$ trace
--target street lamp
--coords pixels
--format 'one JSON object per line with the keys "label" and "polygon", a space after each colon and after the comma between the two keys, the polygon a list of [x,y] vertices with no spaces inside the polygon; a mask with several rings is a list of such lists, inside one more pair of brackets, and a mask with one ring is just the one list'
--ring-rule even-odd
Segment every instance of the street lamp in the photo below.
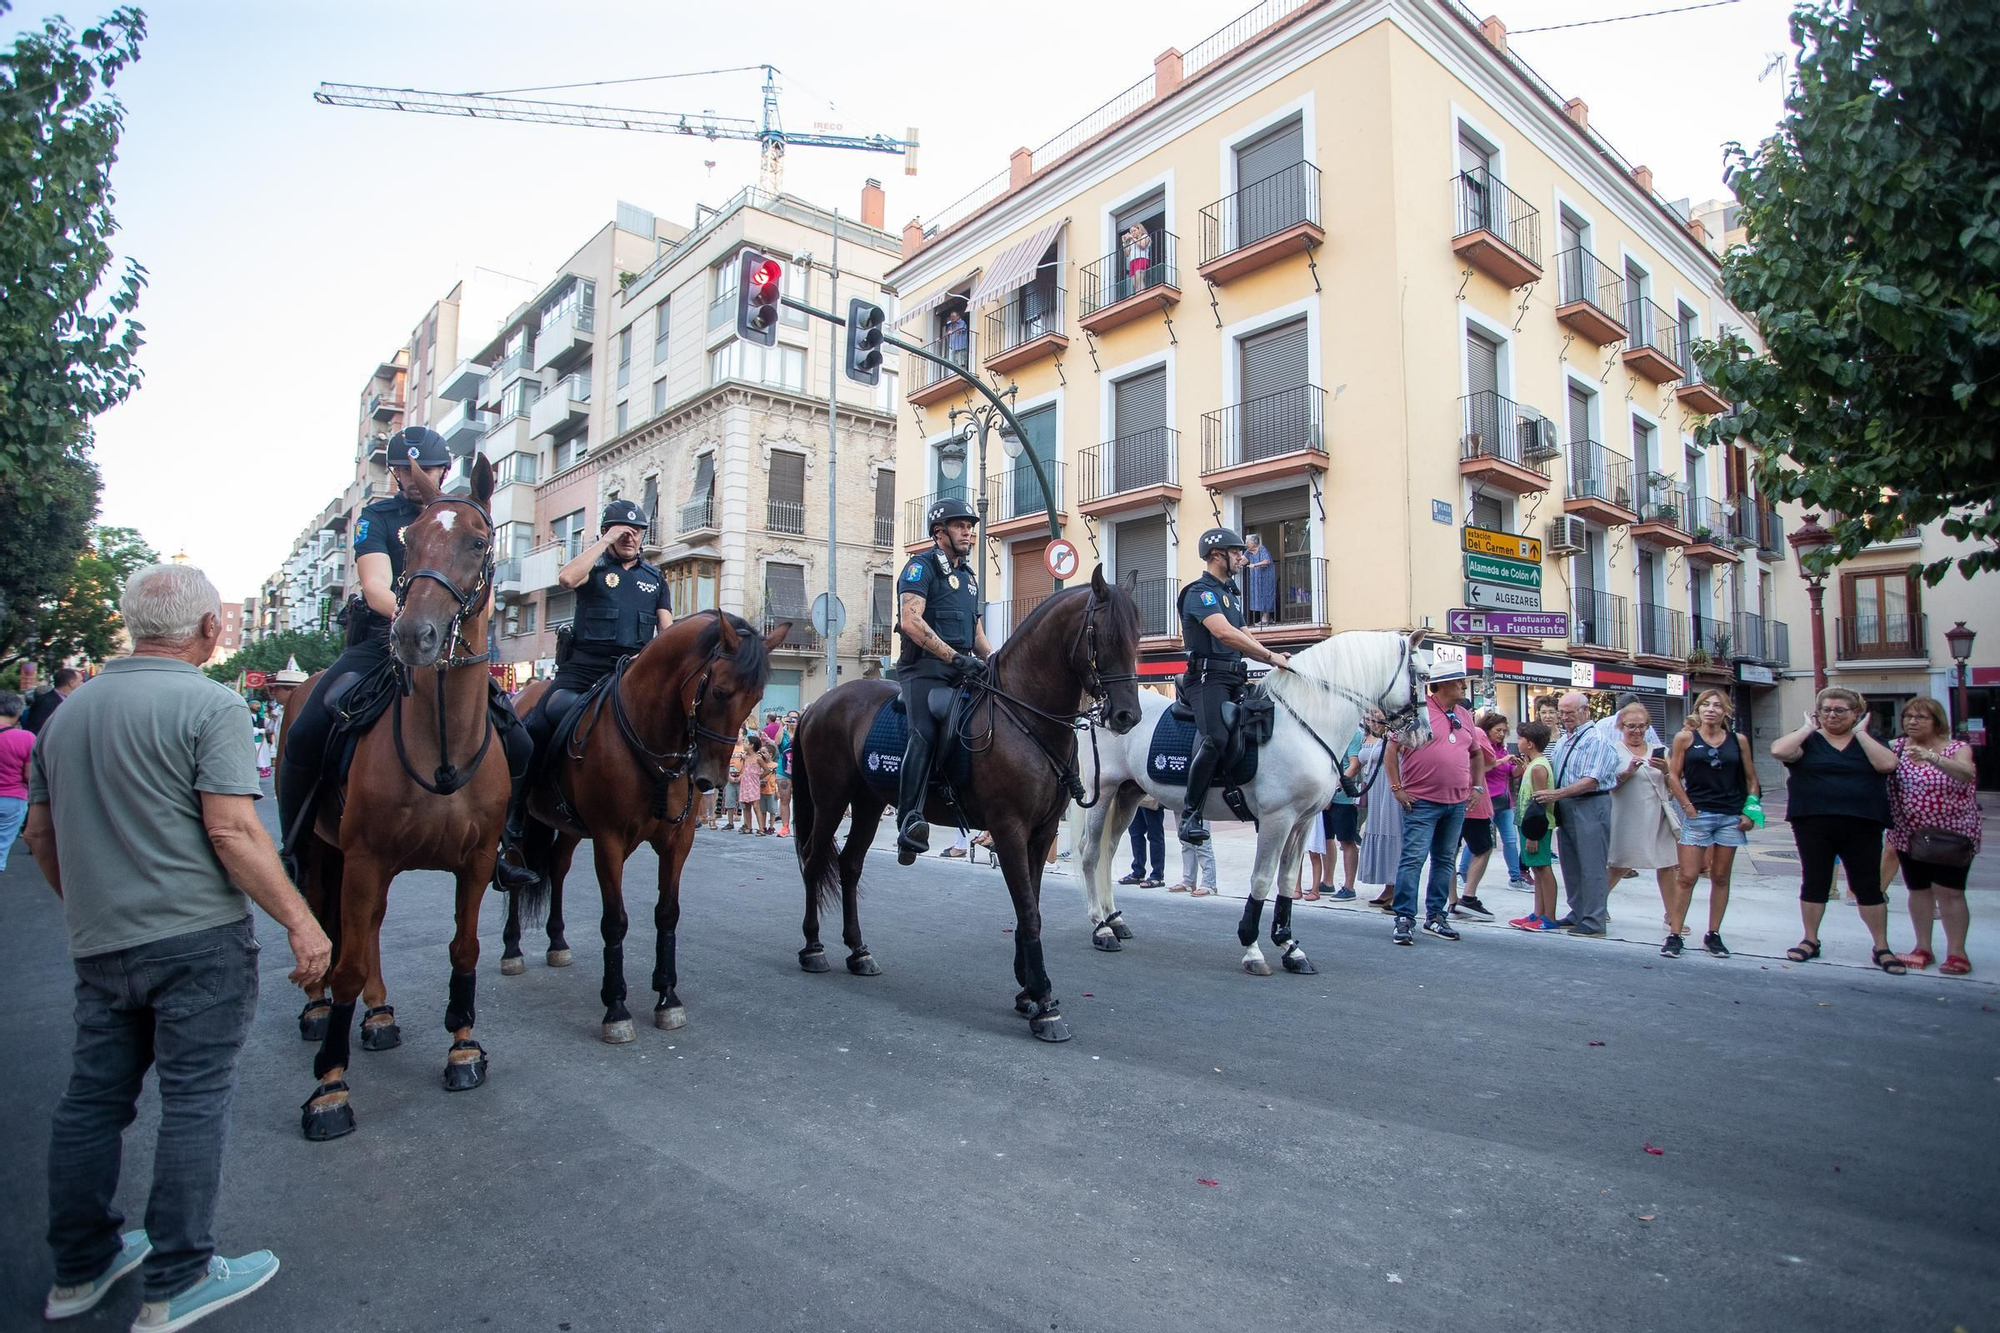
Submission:
{"label": "street lamp", "polygon": [[1798,559],[1801,576],[1808,586],[1811,615],[1812,654],[1815,693],[1827,687],[1823,600],[1823,589],[1826,573],[1809,566],[1808,557],[1837,541],[1835,534],[1820,525],[1818,513],[1806,513],[1800,526],[1787,535],[1787,539]]}
{"label": "street lamp", "polygon": [[1960,619],[1945,635],[1950,654],[1957,668],[1953,704],[1954,729],[1961,737],[1967,734],[1967,698],[1966,694],[1968,667],[1976,634]]}
{"label": "street lamp", "polygon": [[[970,408],[952,408],[948,415],[952,426],[958,434],[939,448],[941,470],[947,480],[956,481],[963,473],[970,449],[977,447],[978,482],[975,505],[979,524],[979,576],[983,587],[989,587],[987,532],[988,511],[987,440],[989,432],[997,423],[1003,448],[1010,459],[1019,458],[1023,442],[1008,428],[999,409],[988,403]],[[999,396],[1005,399],[1010,412],[1019,387],[1012,382]]]}

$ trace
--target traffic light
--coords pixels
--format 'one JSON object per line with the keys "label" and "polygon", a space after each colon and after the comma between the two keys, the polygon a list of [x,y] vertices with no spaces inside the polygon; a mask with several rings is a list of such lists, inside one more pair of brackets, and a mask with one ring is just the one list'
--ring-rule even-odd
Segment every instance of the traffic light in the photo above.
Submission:
{"label": "traffic light", "polygon": [[782,267],[778,261],[751,249],[744,249],[739,256],[739,286],[737,312],[737,333],[742,339],[767,347],[775,345],[781,298]]}
{"label": "traffic light", "polygon": [[885,326],[885,312],[880,306],[860,298],[851,298],[848,310],[846,330],[846,374],[851,380],[871,386],[879,384],[883,353]]}

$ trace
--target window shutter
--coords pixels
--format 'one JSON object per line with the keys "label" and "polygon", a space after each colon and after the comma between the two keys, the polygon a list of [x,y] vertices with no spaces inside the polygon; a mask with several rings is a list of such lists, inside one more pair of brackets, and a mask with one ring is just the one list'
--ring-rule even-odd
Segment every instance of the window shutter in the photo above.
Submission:
{"label": "window shutter", "polygon": [[1268,131],[1251,141],[1236,148],[1238,189],[1248,186],[1304,161],[1302,118],[1295,118]]}
{"label": "window shutter", "polygon": [[805,460],[803,455],[778,451],[772,453],[769,477],[769,499],[775,503],[803,504]]}
{"label": "window shutter", "polygon": [[697,460],[697,469],[690,499],[698,500],[712,498],[714,481],[713,469],[714,463],[714,454],[708,453],[700,456]]}
{"label": "window shutter", "polygon": [[877,627],[887,627],[893,624],[891,591],[892,581],[888,575],[878,574],[872,577],[871,606],[871,624]]}
{"label": "window shutter", "polygon": [[1166,373],[1164,368],[1158,368],[1119,382],[1114,387],[1114,438],[1122,438],[1166,426]]}
{"label": "window shutter", "polygon": [[1136,571],[1138,575],[1137,595],[1144,633],[1156,635],[1174,633],[1175,586],[1168,558],[1166,523],[1164,515],[1121,523],[1116,528],[1115,561],[1119,577]]}
{"label": "window shutter", "polygon": [[1310,383],[1307,326],[1302,319],[1278,328],[1264,331],[1241,340],[1241,399],[1246,402],[1274,393],[1301,387]]}
{"label": "window shutter", "polygon": [[766,566],[766,612],[790,616],[803,613],[808,609],[805,594],[805,572],[803,566],[773,563]]}
{"label": "window shutter", "polygon": [[878,525],[887,522],[893,524],[895,513],[895,474],[893,470],[884,469],[878,473],[876,480],[874,515]]}
{"label": "window shutter", "polygon": [[1274,530],[1265,534],[1267,547],[1275,548],[1276,543],[1270,539],[1279,523],[1286,520],[1309,518],[1309,490],[1303,486],[1284,490],[1257,494],[1244,499],[1240,519],[1245,534],[1251,531],[1268,528]]}
{"label": "window shutter", "polygon": [[1302,118],[1295,118],[1236,148],[1236,211],[1234,245],[1246,245],[1276,233],[1304,219],[1306,192],[1297,172],[1288,177],[1280,175],[1304,161]]}
{"label": "window shutter", "polygon": [[1475,331],[1467,331],[1467,393],[1477,394],[1483,392],[1498,393],[1498,344],[1493,340]]}

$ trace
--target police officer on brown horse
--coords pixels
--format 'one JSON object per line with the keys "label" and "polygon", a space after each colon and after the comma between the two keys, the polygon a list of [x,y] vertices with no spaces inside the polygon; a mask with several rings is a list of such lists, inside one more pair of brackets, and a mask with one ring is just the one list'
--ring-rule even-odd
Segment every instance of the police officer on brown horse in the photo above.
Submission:
{"label": "police officer on brown horse", "polygon": [[1202,811],[1216,772],[1225,755],[1229,738],[1222,705],[1241,699],[1247,682],[1245,656],[1268,663],[1280,669],[1289,669],[1289,656],[1269,649],[1245,630],[1244,598],[1234,579],[1246,566],[1246,542],[1230,528],[1215,528],[1203,533],[1197,547],[1205,572],[1181,590],[1179,608],[1188,663],[1181,695],[1194,713],[1199,734],[1189,771],[1179,837],[1184,843],[1204,843],[1209,837]]}
{"label": "police officer on brown horse", "polygon": [[902,864],[928,849],[929,828],[923,813],[936,746],[938,720],[930,716],[929,694],[937,685],[984,680],[991,648],[980,622],[981,597],[976,574],[967,559],[977,535],[977,513],[961,498],[945,498],[932,505],[926,519],[934,547],[909,559],[897,581],[902,646],[897,667],[909,731],[899,777],[897,849]]}

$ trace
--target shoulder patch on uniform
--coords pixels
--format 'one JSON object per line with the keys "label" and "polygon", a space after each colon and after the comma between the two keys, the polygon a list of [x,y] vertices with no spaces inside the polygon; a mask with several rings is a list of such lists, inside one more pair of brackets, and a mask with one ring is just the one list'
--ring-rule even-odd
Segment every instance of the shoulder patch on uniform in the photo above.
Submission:
{"label": "shoulder patch on uniform", "polygon": [[355,537],[357,541],[365,540],[368,536],[370,525],[370,519],[363,517],[358,520]]}
{"label": "shoulder patch on uniform", "polygon": [[904,575],[905,581],[914,582],[921,582],[924,576],[921,564],[913,561],[907,568]]}
{"label": "shoulder patch on uniform", "polygon": [[1217,598],[1215,593],[1210,590],[1203,590],[1200,596],[1200,603],[1205,606],[1213,606],[1217,604]]}

